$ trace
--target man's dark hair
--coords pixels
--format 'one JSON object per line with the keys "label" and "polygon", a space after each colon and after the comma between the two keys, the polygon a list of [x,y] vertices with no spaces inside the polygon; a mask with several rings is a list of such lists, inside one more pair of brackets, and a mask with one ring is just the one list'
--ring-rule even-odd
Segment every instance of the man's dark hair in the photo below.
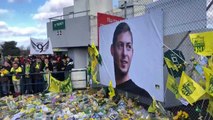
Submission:
{"label": "man's dark hair", "polygon": [[113,44],[114,46],[117,40],[118,35],[122,33],[127,32],[127,31],[130,32],[131,36],[132,39],[131,39],[133,43],[133,38],[131,30],[128,24],[124,22],[121,22],[116,28],[114,32],[113,39]]}

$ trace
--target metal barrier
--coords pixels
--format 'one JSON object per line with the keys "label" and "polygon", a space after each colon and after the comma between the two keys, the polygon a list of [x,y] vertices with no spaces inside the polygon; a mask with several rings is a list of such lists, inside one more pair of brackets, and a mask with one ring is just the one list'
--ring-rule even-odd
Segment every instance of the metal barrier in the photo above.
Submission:
{"label": "metal barrier", "polygon": [[87,73],[87,69],[73,69],[71,73],[71,77],[73,88],[74,89],[84,89],[88,86]]}
{"label": "metal barrier", "polygon": [[[87,85],[88,87],[87,76],[87,69],[85,68],[81,68],[83,69],[73,69],[70,71],[66,71],[48,72],[32,73],[28,74],[31,76],[28,78],[25,77],[26,74],[19,74],[20,78],[20,82],[17,84],[16,85],[20,87],[20,90],[18,94],[34,94],[48,91],[49,85],[50,75],[51,75],[57,79],[61,75],[64,80],[68,78],[69,76],[72,83],[72,89],[76,90],[77,89],[86,89]],[[11,94],[16,94],[16,92],[14,90],[14,85],[11,78],[12,78],[13,74],[10,74],[6,76],[3,76],[7,78],[3,81],[2,79],[3,77],[0,78],[0,97]],[[47,73],[48,75],[48,77],[44,77]],[[62,79],[61,81],[63,81]]]}

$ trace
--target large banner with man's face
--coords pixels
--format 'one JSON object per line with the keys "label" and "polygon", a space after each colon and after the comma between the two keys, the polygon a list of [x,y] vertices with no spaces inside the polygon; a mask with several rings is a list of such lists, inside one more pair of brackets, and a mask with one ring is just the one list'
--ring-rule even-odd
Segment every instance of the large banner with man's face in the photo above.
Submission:
{"label": "large banner with man's face", "polygon": [[112,80],[114,87],[125,90],[142,95],[146,93],[140,90],[140,88],[149,93],[151,96],[160,101],[164,101],[164,92],[163,69],[163,11],[155,11],[142,16],[129,19],[107,25],[101,26],[99,31],[100,33],[100,53],[102,56],[103,63],[100,67],[100,78],[101,84],[108,86],[110,80]]}

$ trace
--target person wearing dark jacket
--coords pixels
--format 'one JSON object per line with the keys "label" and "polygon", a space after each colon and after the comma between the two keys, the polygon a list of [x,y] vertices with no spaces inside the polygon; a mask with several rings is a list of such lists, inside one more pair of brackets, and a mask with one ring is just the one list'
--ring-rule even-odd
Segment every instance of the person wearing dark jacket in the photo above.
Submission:
{"label": "person wearing dark jacket", "polygon": [[42,67],[42,63],[40,58],[36,58],[36,60],[34,64],[32,65],[33,79],[34,83],[33,81],[34,85],[34,90],[32,90],[36,93],[41,92],[43,92],[43,87],[44,81],[42,71],[43,73]]}
{"label": "person wearing dark jacket", "polygon": [[74,67],[74,63],[72,58],[67,57],[66,60],[67,64],[65,70],[65,71],[69,71],[73,69]]}
{"label": "person wearing dark jacket", "polygon": [[65,66],[63,62],[60,57],[57,59],[56,67],[57,73],[56,72],[55,77],[57,80],[64,81],[65,77],[64,79],[64,74]]}
{"label": "person wearing dark jacket", "polygon": [[68,57],[66,59],[65,75],[65,80],[68,76],[69,77],[70,74],[72,69],[74,68],[74,63],[72,59]]}
{"label": "person wearing dark jacket", "polygon": [[25,63],[23,70],[24,70],[23,73],[24,73],[24,77],[23,81],[24,85],[24,93],[27,94],[32,94],[33,93],[32,86],[32,74],[31,76],[32,70],[32,66],[30,60],[26,60]]}
{"label": "person wearing dark jacket", "polygon": [[53,65],[49,60],[48,58],[45,58],[43,63],[42,64],[42,68],[45,73],[46,68],[47,69],[48,67],[49,71],[53,71]]}
{"label": "person wearing dark jacket", "polygon": [[[9,86],[9,89],[8,87],[9,93],[9,94],[13,94],[15,91],[14,92],[14,87],[12,81],[12,75],[8,74],[10,75],[7,76],[9,80],[9,84],[8,82]],[[5,68],[6,69],[10,72],[11,67],[12,65],[12,61],[11,61],[7,59],[7,60],[4,61],[4,65],[3,65]]]}
{"label": "person wearing dark jacket", "polygon": [[48,75],[50,71],[51,73],[53,70],[53,65],[49,60],[46,56],[46,58],[44,60],[42,67],[43,72],[44,72],[43,76],[44,80],[44,87],[46,88],[48,85],[48,81],[49,77],[46,77],[50,75]]}
{"label": "person wearing dark jacket", "polygon": [[8,76],[10,69],[10,68],[5,67],[7,66],[2,66],[1,70],[0,71],[0,81],[1,85],[0,83],[1,87],[1,96],[5,96],[9,94],[9,86],[10,88],[9,83],[10,82]]}

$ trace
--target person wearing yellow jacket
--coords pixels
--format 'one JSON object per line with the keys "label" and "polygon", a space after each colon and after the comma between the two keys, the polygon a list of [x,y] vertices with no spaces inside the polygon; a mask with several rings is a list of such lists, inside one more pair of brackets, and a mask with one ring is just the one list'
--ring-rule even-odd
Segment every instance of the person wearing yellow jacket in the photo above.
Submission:
{"label": "person wearing yellow jacket", "polygon": [[12,80],[14,87],[15,92],[15,96],[18,96],[20,93],[20,85],[21,75],[20,75],[22,72],[22,68],[18,65],[19,64],[15,62],[14,64],[13,62],[13,67],[12,67],[10,72],[12,73]]}

